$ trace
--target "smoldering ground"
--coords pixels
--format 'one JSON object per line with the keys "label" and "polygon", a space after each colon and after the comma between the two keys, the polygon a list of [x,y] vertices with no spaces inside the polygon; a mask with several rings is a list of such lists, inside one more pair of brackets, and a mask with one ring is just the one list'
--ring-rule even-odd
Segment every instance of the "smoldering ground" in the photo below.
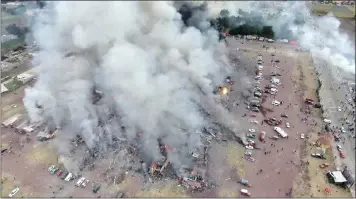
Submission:
{"label": "smoldering ground", "polygon": [[[235,119],[222,107],[217,96],[212,95],[214,87],[222,82],[230,70],[228,63],[218,39],[218,33],[207,26],[199,30],[193,26],[185,26],[174,2],[50,2],[44,8],[46,12],[39,14],[32,29],[33,36],[41,49],[36,58],[39,63],[39,74],[35,86],[25,90],[24,104],[32,122],[46,122],[52,129],[61,128],[57,141],[60,152],[64,155],[70,154],[68,145],[61,143],[79,134],[84,138],[87,147],[91,149],[90,156],[96,156],[96,151],[113,154],[109,147],[135,147],[146,162],[157,160],[162,156],[158,147],[158,139],[176,151],[168,153],[168,158],[176,168],[191,164],[189,153],[201,144],[199,132],[205,127],[210,125],[201,108],[217,121],[236,133],[238,126]],[[93,90],[100,90],[100,100],[93,105]],[[200,23],[194,17],[194,24],[206,24],[203,17]]]}

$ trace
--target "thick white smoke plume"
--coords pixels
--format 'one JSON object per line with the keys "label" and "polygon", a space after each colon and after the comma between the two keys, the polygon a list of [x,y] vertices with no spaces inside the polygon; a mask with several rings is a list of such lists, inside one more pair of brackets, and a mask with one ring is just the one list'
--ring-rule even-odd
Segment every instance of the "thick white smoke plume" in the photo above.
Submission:
{"label": "thick white smoke plume", "polygon": [[[88,146],[92,147],[101,142],[110,143],[113,136],[126,138],[132,140],[140,134],[142,150],[152,159],[160,159],[160,155],[157,139],[161,138],[163,143],[177,150],[168,154],[168,158],[175,164],[187,164],[185,156],[192,150],[200,145],[199,131],[208,124],[201,110],[203,108],[233,130],[237,127],[233,120],[217,101],[212,93],[214,87],[222,82],[229,69],[223,53],[219,48],[218,32],[210,28],[202,32],[195,28],[185,26],[173,2],[73,2],[50,2],[36,20],[36,24],[33,28],[34,38],[41,49],[36,58],[39,63],[39,75],[35,86],[26,90],[24,103],[32,122],[45,121],[53,128],[62,127],[61,133],[82,134]],[[103,97],[97,104],[93,104],[93,87],[103,93]]]}
{"label": "thick white smoke plume", "polygon": [[250,14],[253,16],[260,16],[264,24],[272,26],[278,37],[288,39],[288,37],[294,37],[298,42],[301,48],[309,51],[316,58],[320,60],[324,60],[336,68],[340,69],[348,73],[355,73],[355,50],[353,42],[349,39],[347,35],[341,32],[339,28],[340,24],[340,21],[331,15],[320,17],[311,15],[311,2],[300,1],[262,2],[257,1],[249,2],[248,1],[242,2],[219,2],[209,2],[208,7],[209,13],[211,17],[215,17],[219,16],[221,10],[225,9],[229,11],[231,15],[240,16],[239,9]]}

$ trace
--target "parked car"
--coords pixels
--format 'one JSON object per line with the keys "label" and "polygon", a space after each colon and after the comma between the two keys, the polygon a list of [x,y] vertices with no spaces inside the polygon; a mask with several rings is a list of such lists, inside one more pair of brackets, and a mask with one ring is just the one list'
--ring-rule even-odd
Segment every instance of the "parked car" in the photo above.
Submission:
{"label": "parked car", "polygon": [[12,197],[15,195],[16,195],[16,194],[19,190],[19,188],[16,188],[14,189],[10,192],[8,196],[11,198]]}
{"label": "parked car", "polygon": [[255,112],[259,112],[259,108],[257,107],[253,107],[252,106],[251,111]]}
{"label": "parked car", "polygon": [[60,169],[56,167],[55,168],[54,167],[50,173],[53,175]]}
{"label": "parked car", "polygon": [[57,177],[60,177],[62,175],[63,171],[64,170],[60,170],[56,173]]}
{"label": "parked car", "polygon": [[81,185],[84,189],[89,181],[87,178]]}
{"label": "parked car", "polygon": [[56,166],[52,165],[48,168],[48,172],[51,172],[55,167]]}
{"label": "parked car", "polygon": [[272,105],[278,106],[282,103],[280,101],[274,100],[272,101]]}
{"label": "parked car", "polygon": [[322,159],[326,159],[324,155],[322,154],[316,153],[312,153],[311,156],[317,158]]}
{"label": "parked car", "polygon": [[345,153],[342,151],[340,151],[339,154],[341,158],[345,158]]}
{"label": "parked car", "polygon": [[286,126],[288,128],[290,128],[290,125],[287,121]]}
{"label": "parked car", "polygon": [[68,176],[69,172],[65,172],[61,177],[62,181],[63,180]]}
{"label": "parked car", "polygon": [[247,130],[251,133],[255,133],[257,131],[254,129],[249,129]]}
{"label": "parked car", "polygon": [[344,127],[341,127],[341,132],[343,133],[347,132],[346,131]]}
{"label": "parked car", "polygon": [[254,92],[254,96],[258,97],[259,99],[262,95],[262,93],[258,92]]}
{"label": "parked car", "polygon": [[288,118],[288,115],[284,114],[281,114],[281,117]]}
{"label": "parked car", "polygon": [[340,153],[342,150],[342,146],[341,145],[337,145],[337,149]]}
{"label": "parked car", "polygon": [[322,121],[328,124],[331,124],[331,120],[327,119],[325,119]]}
{"label": "parked car", "polygon": [[328,163],[324,163],[318,166],[323,169],[328,167],[330,165]]}

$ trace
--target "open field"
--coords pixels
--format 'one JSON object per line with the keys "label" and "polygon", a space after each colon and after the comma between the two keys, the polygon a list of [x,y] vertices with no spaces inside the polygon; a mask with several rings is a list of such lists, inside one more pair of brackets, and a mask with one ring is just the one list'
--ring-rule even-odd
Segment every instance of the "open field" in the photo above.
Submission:
{"label": "open field", "polygon": [[313,4],[312,7],[312,12],[319,15],[325,15],[331,12],[337,17],[340,18],[354,18],[355,16],[355,7],[349,6],[339,6],[331,4]]}

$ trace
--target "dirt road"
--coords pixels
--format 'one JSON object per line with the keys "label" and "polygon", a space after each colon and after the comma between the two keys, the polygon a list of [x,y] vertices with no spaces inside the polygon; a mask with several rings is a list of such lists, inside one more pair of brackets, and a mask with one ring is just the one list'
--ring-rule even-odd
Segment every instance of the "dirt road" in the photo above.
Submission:
{"label": "dirt road", "polygon": [[[302,120],[303,116],[300,112],[302,105],[301,92],[298,88],[292,81],[293,67],[296,67],[297,54],[292,46],[280,44],[269,44],[257,42],[250,42],[243,40],[236,40],[229,38],[229,48],[234,49],[239,48],[239,51],[253,51],[255,60],[259,52],[263,57],[263,79],[260,86],[262,90],[270,82],[270,73],[281,73],[280,79],[281,83],[278,89],[279,91],[275,97],[267,95],[265,100],[262,100],[262,106],[266,113],[259,113],[256,118],[246,118],[246,120],[256,119],[260,122],[264,119],[274,117],[283,121],[280,127],[284,129],[289,135],[288,139],[279,138],[281,139],[274,141],[267,138],[265,144],[257,141],[257,145],[261,150],[255,150],[253,155],[256,161],[247,163],[246,178],[251,181],[252,187],[250,190],[253,197],[284,197],[289,195],[292,188],[294,179],[301,164],[299,154],[300,145],[305,141],[300,138],[301,133],[307,134],[307,126]],[[264,123],[263,125],[256,125],[257,135],[262,131],[268,132],[266,137],[277,135],[273,128]],[[272,105],[273,98],[284,103],[280,106],[276,106]],[[272,60],[279,60],[278,68],[272,66]],[[262,45],[270,46],[269,51],[262,47]],[[282,118],[280,114],[286,114],[289,118]],[[290,123],[290,128],[286,128],[286,122]],[[276,55],[272,57],[272,51]]]}

